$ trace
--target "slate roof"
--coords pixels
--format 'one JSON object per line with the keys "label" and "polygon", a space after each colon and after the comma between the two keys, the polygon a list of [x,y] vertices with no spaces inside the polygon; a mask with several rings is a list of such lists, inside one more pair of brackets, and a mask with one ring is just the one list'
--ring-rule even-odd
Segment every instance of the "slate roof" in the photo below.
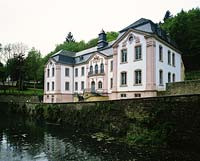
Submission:
{"label": "slate roof", "polygon": [[160,28],[158,24],[153,23],[151,20],[143,18],[142,18],[137,21],[126,27],[120,31],[118,32],[122,33],[128,31],[130,29],[134,29],[139,31],[146,32],[152,34],[156,34],[157,36],[171,45],[177,48],[177,44],[167,35],[165,31]]}
{"label": "slate roof", "polygon": [[97,49],[97,46],[95,47],[90,48],[76,53],[74,52],[63,50],[60,51],[51,56],[52,59],[58,63],[65,64],[73,65],[76,64],[80,64],[85,62],[94,54],[92,53],[98,52],[106,56],[112,56],[113,52],[112,51],[112,46],[115,41],[115,40],[113,41],[108,43],[108,46],[105,47],[100,50]]}
{"label": "slate roof", "polygon": [[148,33],[153,34],[155,34],[163,40],[170,44],[176,48],[178,48],[177,47],[176,43],[167,36],[166,32],[161,29],[158,25],[154,23],[150,20],[148,19],[142,18],[137,21],[126,27],[120,31],[119,30],[119,35],[117,39],[111,42],[109,42],[107,46],[103,48],[98,50],[97,47],[97,46],[78,52],[74,52],[62,50],[54,54],[51,58],[55,60],[55,61],[59,63],[72,65],[77,64],[83,63],[87,61],[95,52],[98,52],[108,57],[113,55],[113,49],[112,47],[114,43],[115,42],[122,36],[124,32],[129,31],[127,30],[132,29]]}

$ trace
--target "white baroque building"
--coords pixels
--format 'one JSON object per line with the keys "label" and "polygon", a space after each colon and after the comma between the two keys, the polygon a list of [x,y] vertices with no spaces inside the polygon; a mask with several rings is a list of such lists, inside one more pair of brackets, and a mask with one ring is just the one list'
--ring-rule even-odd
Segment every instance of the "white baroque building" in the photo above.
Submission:
{"label": "white baroque building", "polygon": [[174,82],[183,81],[184,77],[184,67],[181,56],[181,52],[177,48],[175,43],[155,24],[150,20],[142,18],[120,31],[117,39],[108,43],[106,40],[106,35],[103,29],[99,36],[99,40],[97,46],[86,50],[81,51],[76,53],[62,50],[52,56],[47,63],[45,67],[45,73],[44,102],[48,103],[53,102],[73,102],[76,94],[83,96],[87,92],[95,94],[107,96],[111,100],[115,99],[156,96],[158,91],[165,90],[167,82]]}

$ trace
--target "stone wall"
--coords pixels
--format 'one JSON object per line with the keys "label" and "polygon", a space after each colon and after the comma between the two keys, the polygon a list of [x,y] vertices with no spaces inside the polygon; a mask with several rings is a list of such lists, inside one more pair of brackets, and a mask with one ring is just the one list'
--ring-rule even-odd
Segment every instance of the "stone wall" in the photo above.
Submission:
{"label": "stone wall", "polygon": [[171,96],[144,98],[121,100],[109,101],[93,102],[75,103],[51,104],[17,103],[12,103],[0,102],[0,112],[5,113],[14,113],[27,115],[37,119],[43,119],[49,122],[58,123],[64,126],[69,125],[97,133],[102,133],[112,138],[116,141],[122,141],[132,145],[132,144],[153,145],[177,147],[189,149],[193,148],[197,149],[200,148],[200,94],[195,94],[191,95]]}
{"label": "stone wall", "polygon": [[37,103],[42,102],[42,99],[44,99],[40,96],[27,95],[19,94],[0,94],[0,102],[33,102]]}
{"label": "stone wall", "polygon": [[172,83],[167,83],[166,90],[167,91],[158,92],[159,97],[160,96],[165,95],[173,95],[190,94],[200,94],[200,80],[193,80],[189,81],[178,82]]}

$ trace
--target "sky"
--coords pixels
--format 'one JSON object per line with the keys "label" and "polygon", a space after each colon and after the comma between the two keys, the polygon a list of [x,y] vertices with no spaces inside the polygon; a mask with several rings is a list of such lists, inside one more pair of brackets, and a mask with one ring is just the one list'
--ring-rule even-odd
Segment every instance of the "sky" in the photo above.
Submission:
{"label": "sky", "polygon": [[186,11],[193,8],[200,7],[200,0],[123,0],[0,0],[0,43],[4,45],[8,43],[12,43],[21,42],[29,46],[29,50],[33,47],[41,51],[43,56],[55,49],[56,44],[59,44],[63,42],[68,32],[72,32],[73,35],[76,41],[84,40],[87,41],[98,36],[99,32],[103,29],[106,31],[118,31],[129,25],[139,19],[144,18],[151,19],[154,23],[162,21],[166,11],[169,10],[174,16],[183,9]]}

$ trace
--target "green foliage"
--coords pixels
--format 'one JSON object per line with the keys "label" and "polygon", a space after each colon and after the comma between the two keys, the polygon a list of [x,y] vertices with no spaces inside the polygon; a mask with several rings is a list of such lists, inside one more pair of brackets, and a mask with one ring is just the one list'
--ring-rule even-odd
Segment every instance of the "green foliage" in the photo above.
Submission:
{"label": "green foliage", "polygon": [[9,94],[20,95],[32,95],[30,96],[34,95],[43,96],[44,91],[42,90],[44,89],[33,89],[29,88],[25,90],[21,91],[16,88],[14,88],[13,86],[12,91],[10,89],[5,91],[1,90],[0,91],[0,95],[2,93],[6,94],[5,93]]}
{"label": "green foliage", "polygon": [[26,72],[26,79],[30,81],[31,80],[35,82],[35,83],[39,81],[39,80],[42,81],[43,79],[43,70],[44,72],[43,68],[44,68],[42,61],[41,55],[39,51],[38,51],[34,48],[33,48],[29,51],[28,55],[25,60]]}
{"label": "green foliage", "polygon": [[200,19],[200,9],[196,7],[196,9],[189,10],[188,12],[183,11],[183,10],[175,16],[167,19],[161,26],[175,41],[177,44],[179,48],[183,53],[183,60],[186,67],[186,70],[196,70],[200,69]]}
{"label": "green foliage", "polygon": [[5,67],[0,61],[0,82],[4,82],[6,77],[6,73],[4,72],[6,72]]}
{"label": "green foliage", "polygon": [[168,9],[166,12],[163,20],[164,22],[172,17],[171,13]]}
{"label": "green foliage", "polygon": [[75,41],[71,32],[69,32],[66,38],[66,42],[75,42]]}
{"label": "green foliage", "polygon": [[200,80],[200,71],[188,71],[190,72],[186,72],[185,75],[185,80]]}
{"label": "green foliage", "polygon": [[[58,44],[55,49],[55,50],[51,52],[44,57],[44,63],[46,63],[51,56],[57,52],[61,50],[65,50],[74,52],[78,52],[89,48],[97,46],[98,38],[95,38],[90,40],[87,43],[84,41],[83,40],[78,42],[74,41],[66,41],[61,44]],[[118,35],[118,33],[116,32],[110,31],[112,32],[108,32],[106,33],[107,35],[107,40],[108,42],[112,41],[116,39]]]}

